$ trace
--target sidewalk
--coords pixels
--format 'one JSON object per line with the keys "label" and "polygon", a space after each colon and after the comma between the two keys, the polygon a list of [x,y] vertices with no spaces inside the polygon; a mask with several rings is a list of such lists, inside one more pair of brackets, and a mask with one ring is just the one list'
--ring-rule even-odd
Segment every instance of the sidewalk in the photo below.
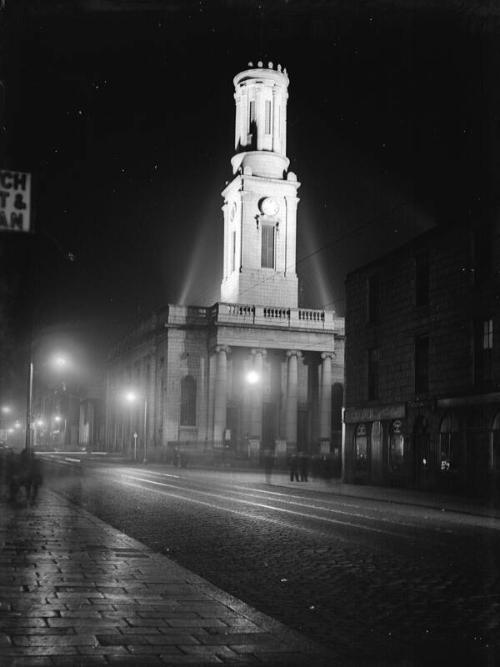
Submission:
{"label": "sidewalk", "polygon": [[0,505],[0,665],[76,665],[111,664],[184,665],[227,664],[333,665],[332,657],[319,646],[219,589],[165,557],[158,554],[43,487],[36,507],[10,506],[2,498]]}

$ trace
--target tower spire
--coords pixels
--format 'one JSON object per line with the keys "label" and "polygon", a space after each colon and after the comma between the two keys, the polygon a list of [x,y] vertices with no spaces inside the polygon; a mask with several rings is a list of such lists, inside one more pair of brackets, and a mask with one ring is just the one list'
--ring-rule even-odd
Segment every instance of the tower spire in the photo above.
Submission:
{"label": "tower spire", "polygon": [[266,67],[261,60],[234,76],[236,113],[235,126],[235,153],[231,160],[235,177],[222,193],[224,200],[224,257],[221,301],[235,303],[288,308],[295,308],[298,304],[298,287],[295,269],[296,255],[296,214],[298,201],[297,192],[300,185],[294,173],[288,171],[289,160],[286,154],[286,113],[289,81],[286,69],[269,61]]}

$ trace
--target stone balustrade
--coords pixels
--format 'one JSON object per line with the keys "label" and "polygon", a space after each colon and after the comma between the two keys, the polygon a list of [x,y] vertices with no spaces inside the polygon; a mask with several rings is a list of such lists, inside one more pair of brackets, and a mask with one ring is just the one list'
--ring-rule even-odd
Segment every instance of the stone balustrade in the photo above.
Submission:
{"label": "stone balustrade", "polygon": [[218,303],[209,309],[211,320],[215,323],[219,323],[243,325],[257,325],[275,327],[283,326],[289,328],[328,331],[344,334],[344,318],[335,318],[333,311],[311,309],[271,307],[242,304]]}

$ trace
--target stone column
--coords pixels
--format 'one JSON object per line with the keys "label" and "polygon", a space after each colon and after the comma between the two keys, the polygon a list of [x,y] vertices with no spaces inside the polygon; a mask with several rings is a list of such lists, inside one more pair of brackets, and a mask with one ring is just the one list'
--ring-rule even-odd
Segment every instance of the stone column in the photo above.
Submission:
{"label": "stone column", "polygon": [[321,357],[322,361],[320,393],[320,440],[324,441],[330,441],[331,435],[331,398],[332,376],[332,360],[334,357],[334,352],[322,352]]}
{"label": "stone column", "polygon": [[222,446],[224,431],[226,424],[227,396],[227,354],[230,350],[229,346],[219,345],[215,347],[216,355],[215,384],[214,415],[214,425],[213,434],[214,446]]}
{"label": "stone column", "polygon": [[295,449],[297,444],[297,418],[298,396],[298,359],[302,356],[300,351],[295,350],[291,350],[287,352],[288,365],[287,374],[286,418],[285,425],[285,431],[288,449]]}
{"label": "stone column", "polygon": [[278,153],[280,148],[279,141],[279,116],[278,97],[276,93],[276,88],[272,88],[272,150]]}
{"label": "stone column", "polygon": [[253,365],[252,370],[257,373],[258,379],[256,383],[252,386],[251,419],[251,432],[250,434],[252,438],[261,441],[262,437],[262,422],[263,376],[263,362],[267,351],[263,349],[252,349],[251,353],[253,358]]}
{"label": "stone column", "polygon": [[257,88],[256,92],[255,103],[255,124],[257,136],[256,150],[263,150],[264,126],[264,117],[265,113],[264,106],[264,100],[261,89]]}

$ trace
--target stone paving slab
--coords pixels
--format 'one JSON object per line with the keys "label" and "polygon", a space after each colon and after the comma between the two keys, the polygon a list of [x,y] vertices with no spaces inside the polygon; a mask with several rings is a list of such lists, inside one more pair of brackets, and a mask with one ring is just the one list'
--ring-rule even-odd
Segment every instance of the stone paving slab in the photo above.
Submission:
{"label": "stone paving slab", "polygon": [[154,552],[48,489],[44,489],[35,507],[0,503],[0,666],[41,665],[178,665],[231,664],[333,665],[331,655],[323,648],[271,618],[259,612],[160,554]]}

